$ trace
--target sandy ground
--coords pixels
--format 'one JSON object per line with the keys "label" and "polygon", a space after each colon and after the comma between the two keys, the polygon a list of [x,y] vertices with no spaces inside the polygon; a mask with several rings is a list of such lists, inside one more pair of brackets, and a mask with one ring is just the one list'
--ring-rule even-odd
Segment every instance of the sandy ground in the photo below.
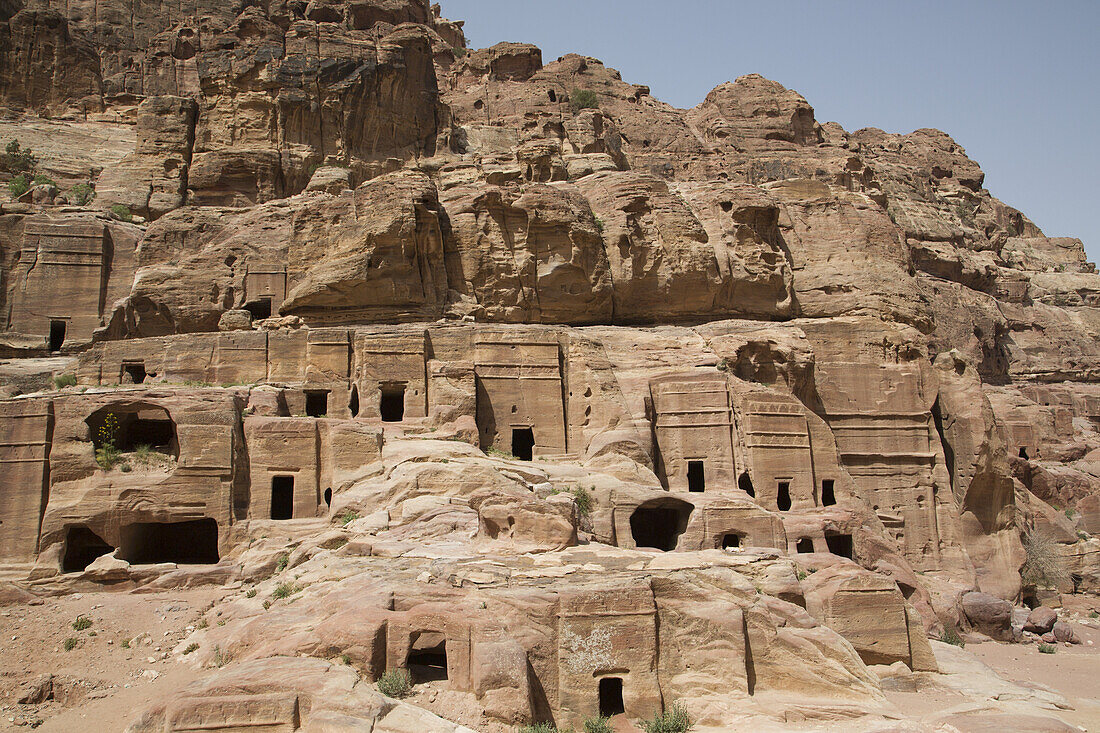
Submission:
{"label": "sandy ground", "polygon": [[[199,623],[202,615],[224,597],[240,590],[221,588],[200,588],[147,594],[86,593],[0,608],[0,730],[34,730],[61,733],[91,733],[123,731],[139,712],[201,674],[171,656],[170,651]],[[1036,644],[1007,645],[990,642],[968,644],[965,649],[1006,679],[1028,687],[1039,686],[1066,696],[1074,709],[1054,711],[1057,716],[1084,731],[1100,732],[1100,620],[1074,625],[1084,644],[1073,646],[1058,645],[1056,654],[1041,654]],[[916,692],[887,691],[887,698],[907,717],[928,720],[975,700],[936,686]],[[55,699],[39,705],[20,705],[15,702],[28,682],[47,673],[55,675]],[[91,627],[76,631],[72,625],[80,615],[91,619]],[[619,721],[618,731],[634,730],[626,721]],[[66,639],[74,639],[72,650],[65,650]],[[433,707],[427,699],[411,703]],[[216,623],[216,609],[206,617]],[[1083,620],[1090,609],[1086,606],[1080,616]]]}
{"label": "sandy ground", "polygon": [[[28,730],[40,720],[37,731],[93,733],[124,730],[137,712],[196,676],[193,670],[168,656],[171,650],[214,602],[231,592],[219,587],[149,594],[87,593],[46,600],[38,605],[19,605],[0,608],[0,730]],[[34,707],[15,703],[25,683],[45,673],[55,674],[55,700]],[[72,623],[82,614],[93,621],[88,629],[75,631]],[[65,641],[76,638],[75,647],[66,652]],[[127,649],[123,643],[137,638]]]}

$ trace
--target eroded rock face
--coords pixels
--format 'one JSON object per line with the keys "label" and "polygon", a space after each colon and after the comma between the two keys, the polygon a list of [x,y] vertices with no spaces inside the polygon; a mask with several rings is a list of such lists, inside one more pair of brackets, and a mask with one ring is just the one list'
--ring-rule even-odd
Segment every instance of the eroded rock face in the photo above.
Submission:
{"label": "eroded rock face", "polygon": [[[675,110],[594,59],[571,54],[547,63],[529,43],[466,50],[462,27],[422,0],[320,0],[262,5],[39,2],[0,11],[0,135],[33,143],[40,172],[57,177],[0,206],[0,309],[5,315],[0,374],[0,558],[18,578],[12,597],[107,587],[124,591],[246,584],[217,602],[218,624],[197,626],[175,652],[200,679],[139,715],[130,730],[205,729],[496,731],[538,721],[578,727],[600,710],[639,719],[678,699],[702,727],[755,729],[782,719],[826,725],[881,709],[884,665],[954,675],[959,662],[925,636],[956,627],[1011,641],[1013,601],[1100,588],[1100,348],[1100,279],[1078,240],[1052,238],[983,189],[984,173],[947,134],[932,129],[899,135],[820,122],[802,95],[755,74],[718,86],[693,110]],[[1020,572],[1036,536],[1064,571],[1043,582]],[[374,690],[385,671],[410,670],[414,696],[399,704]],[[1037,618],[1033,627],[1071,641],[1065,624]],[[77,183],[94,184],[96,198],[78,196]]]}

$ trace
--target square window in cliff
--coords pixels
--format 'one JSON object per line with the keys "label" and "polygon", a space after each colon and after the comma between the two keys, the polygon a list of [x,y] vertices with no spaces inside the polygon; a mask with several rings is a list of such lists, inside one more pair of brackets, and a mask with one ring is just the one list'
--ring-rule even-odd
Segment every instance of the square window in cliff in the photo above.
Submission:
{"label": "square window in cliff", "polygon": [[448,668],[445,636],[438,632],[425,631],[418,634],[411,645],[407,660],[407,667],[414,683],[448,680]]}
{"label": "square window in cliff", "polygon": [[724,549],[739,548],[741,545],[741,539],[740,535],[733,533],[727,533],[721,537],[721,548]]}
{"label": "square window in cliff", "polygon": [[533,450],[535,441],[532,428],[513,428],[512,433],[511,454],[520,460],[529,461],[533,460]]}
{"label": "square window in cliff", "polygon": [[689,492],[696,493],[701,493],[705,491],[705,472],[704,461],[700,460],[688,461],[688,468],[687,475]]}
{"label": "square window in cliff", "polygon": [[66,335],[67,325],[66,321],[62,320],[50,320],[49,343],[49,350],[52,352],[60,351],[64,343]]}
{"label": "square window in cliff", "polygon": [[786,511],[790,510],[792,505],[790,491],[790,482],[779,482],[778,484],[776,504],[779,511]]}
{"label": "square window in cliff", "polygon": [[796,552],[800,554],[807,554],[815,552],[815,549],[811,538],[800,538],[796,545]]}
{"label": "square window in cliff", "polygon": [[380,414],[383,422],[399,423],[404,419],[406,385],[400,384],[385,384],[380,386]]}
{"label": "square window in cliff", "polygon": [[644,502],[633,512],[630,518],[631,535],[637,548],[653,548],[667,552],[675,550],[680,537],[686,529],[694,508],[691,503],[669,498],[663,498]]}
{"label": "square window in cliff", "polygon": [[625,713],[625,708],[623,696],[623,679],[616,677],[607,677],[599,680],[598,688],[599,700],[599,712],[602,717],[610,717]]}
{"label": "square window in cliff", "polygon": [[274,520],[288,520],[293,518],[294,490],[294,476],[274,476],[272,480],[271,511],[270,518]]}
{"label": "square window in cliff", "polygon": [[822,481],[821,497],[822,505],[825,506],[831,506],[836,504],[834,479],[826,479]]}
{"label": "square window in cliff", "polygon": [[143,361],[122,362],[120,381],[121,384],[143,384],[147,376]]}
{"label": "square window in cliff", "polygon": [[308,391],[305,393],[306,401],[306,412],[307,416],[317,418],[326,417],[328,412],[328,391]]}
{"label": "square window in cliff", "polygon": [[219,563],[218,542],[218,525],[214,519],[207,518],[198,520],[178,522],[145,522],[122,526],[120,548],[116,556],[132,564],[176,563],[181,564],[215,564]]}
{"label": "square window in cliff", "polygon": [[851,534],[844,534],[826,533],[826,543],[830,553],[850,559],[853,559],[853,539]]}

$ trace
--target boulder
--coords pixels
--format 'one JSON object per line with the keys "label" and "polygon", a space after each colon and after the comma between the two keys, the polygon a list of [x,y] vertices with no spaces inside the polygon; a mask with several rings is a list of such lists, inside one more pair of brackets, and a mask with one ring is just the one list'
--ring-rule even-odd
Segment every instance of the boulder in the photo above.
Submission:
{"label": "boulder", "polygon": [[1002,641],[1013,641],[1012,620],[1012,605],[1006,601],[986,593],[978,592],[970,592],[961,596],[959,603],[965,617],[976,630],[994,639]]}

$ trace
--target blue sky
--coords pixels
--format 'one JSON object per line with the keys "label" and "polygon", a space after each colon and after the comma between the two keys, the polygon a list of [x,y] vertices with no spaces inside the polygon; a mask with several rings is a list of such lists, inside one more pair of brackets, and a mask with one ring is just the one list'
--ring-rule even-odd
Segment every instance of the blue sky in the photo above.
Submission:
{"label": "blue sky", "polygon": [[571,51],[592,56],[621,71],[626,82],[648,84],[655,96],[679,107],[696,106],[712,87],[746,73],[758,72],[802,93],[815,108],[818,121],[837,121],[850,131],[869,126],[900,133],[931,126],[949,132],[982,166],[990,193],[1025,212],[1050,236],[1081,237],[1093,262],[1100,260],[1100,216],[1096,216],[1100,157],[1100,3],[1095,0],[1054,0],[1044,3],[1009,0],[798,0],[752,1],[716,0],[441,0],[445,17],[467,21],[465,31],[472,47],[485,47],[504,40],[536,43],[547,62]]}

